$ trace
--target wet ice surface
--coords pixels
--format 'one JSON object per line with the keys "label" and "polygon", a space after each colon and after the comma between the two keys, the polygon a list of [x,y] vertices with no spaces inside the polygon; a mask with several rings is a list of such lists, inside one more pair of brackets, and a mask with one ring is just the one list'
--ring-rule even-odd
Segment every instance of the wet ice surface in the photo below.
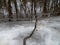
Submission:
{"label": "wet ice surface", "polygon": [[[27,40],[27,45],[60,45],[60,17],[54,17],[56,18],[51,18],[45,19],[38,21],[38,25],[37,29],[31,38]],[[34,27],[34,21],[30,22],[28,21],[24,22],[26,21],[19,21],[21,22],[17,22],[13,23],[15,22],[5,23],[1,23],[0,26],[0,45],[23,45],[23,41],[24,37],[28,36],[32,31]]]}

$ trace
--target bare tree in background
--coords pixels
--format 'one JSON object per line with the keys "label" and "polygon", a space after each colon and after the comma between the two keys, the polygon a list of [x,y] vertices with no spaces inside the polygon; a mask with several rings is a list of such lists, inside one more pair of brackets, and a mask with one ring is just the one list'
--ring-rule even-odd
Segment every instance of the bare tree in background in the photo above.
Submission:
{"label": "bare tree in background", "polygon": [[28,16],[26,12],[26,6],[27,0],[22,0],[24,7],[24,9],[23,7],[26,17],[27,19],[28,17]]}
{"label": "bare tree in background", "polygon": [[5,8],[6,6],[6,0],[3,0],[4,6]]}
{"label": "bare tree in background", "polygon": [[12,11],[11,7],[12,9],[11,4],[11,0],[8,0],[8,10],[9,14],[8,18],[9,16],[9,21],[12,21],[12,17],[13,19],[12,15]]}
{"label": "bare tree in background", "polygon": [[32,2],[31,7],[31,17],[32,19],[35,14],[36,16],[36,3],[39,1],[37,0],[31,0],[31,4]]}
{"label": "bare tree in background", "polygon": [[6,8],[6,0],[0,0],[0,6],[2,9]]}
{"label": "bare tree in background", "polygon": [[17,0],[14,0],[15,7],[16,13],[16,17],[18,21],[18,11],[17,4]]}
{"label": "bare tree in background", "polygon": [[2,0],[0,0],[0,10],[2,7]]}
{"label": "bare tree in background", "polygon": [[34,4],[34,2],[35,1],[31,0],[31,4],[32,2],[31,7],[31,20],[33,16],[33,10],[34,6],[33,8]]}
{"label": "bare tree in background", "polygon": [[47,0],[44,0],[44,2],[43,13],[46,13],[47,12],[46,3],[47,5]]}
{"label": "bare tree in background", "polygon": [[[60,12],[59,9],[60,9],[60,3],[59,0],[29,0],[27,1],[27,0],[20,0],[22,2],[22,6],[21,7],[23,8],[21,10],[24,10],[24,15],[20,13],[21,14],[21,19],[22,17],[26,17],[24,18],[25,19],[25,18],[29,18],[29,16],[26,10],[27,10],[27,8],[26,5],[28,1],[30,1],[31,2],[31,15],[30,16],[31,16],[31,18],[33,18],[35,14],[34,13],[36,13],[35,6],[37,5],[35,4],[38,1],[39,2],[40,1],[41,3],[40,4],[42,4],[42,7],[43,7],[43,15],[45,15],[46,16],[47,15],[48,16],[49,14],[47,14],[49,12],[50,14],[55,16],[55,15],[58,15],[59,14],[60,15]],[[8,16],[9,17],[9,21],[12,20],[13,17],[12,17],[12,8],[11,8],[11,2],[13,1],[15,6],[15,10],[16,10],[16,18],[18,20],[18,13],[19,13],[18,7],[17,7],[18,5],[17,5],[17,0],[0,0],[0,8],[1,10],[4,11],[6,7],[6,10],[8,10],[9,15]],[[48,7],[47,7],[47,3],[48,3]],[[51,3],[51,1],[53,2]],[[22,11],[20,11],[21,13]],[[48,9],[48,8],[50,8]],[[33,12],[35,12],[33,13]],[[51,4],[50,3],[51,3]]]}

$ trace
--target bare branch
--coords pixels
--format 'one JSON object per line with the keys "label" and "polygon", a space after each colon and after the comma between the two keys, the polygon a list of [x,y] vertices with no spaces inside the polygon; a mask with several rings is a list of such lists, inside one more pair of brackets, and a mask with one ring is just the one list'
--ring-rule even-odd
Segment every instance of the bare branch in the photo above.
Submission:
{"label": "bare branch", "polygon": [[33,30],[30,35],[24,38],[23,41],[23,45],[26,45],[26,40],[30,38],[31,38],[35,31],[37,27],[37,16],[35,14],[35,26]]}

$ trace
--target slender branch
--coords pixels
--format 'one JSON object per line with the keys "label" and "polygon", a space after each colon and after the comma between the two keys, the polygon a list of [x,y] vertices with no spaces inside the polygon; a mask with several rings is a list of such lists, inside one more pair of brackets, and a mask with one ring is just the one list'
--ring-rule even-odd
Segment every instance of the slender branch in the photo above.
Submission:
{"label": "slender branch", "polygon": [[33,30],[30,35],[24,38],[23,41],[23,45],[26,45],[26,40],[30,38],[31,38],[35,31],[37,27],[37,16],[35,14],[35,26]]}

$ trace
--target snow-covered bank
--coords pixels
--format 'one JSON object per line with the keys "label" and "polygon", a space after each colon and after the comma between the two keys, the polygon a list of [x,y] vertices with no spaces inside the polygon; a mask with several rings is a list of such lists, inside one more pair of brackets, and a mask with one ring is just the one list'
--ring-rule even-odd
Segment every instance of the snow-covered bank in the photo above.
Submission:
{"label": "snow-covered bank", "polygon": [[[60,18],[58,17],[56,18],[54,18],[46,19],[38,21],[38,25],[37,29],[31,38],[27,40],[27,45],[60,45],[60,34],[59,36],[60,32],[60,26],[59,28],[60,24],[60,19],[59,21]],[[17,22],[13,23],[15,22],[11,23],[1,23],[0,26],[0,45],[23,45],[23,41],[24,37],[28,36],[30,34],[34,27],[34,22],[29,22],[25,21],[27,22]]]}

